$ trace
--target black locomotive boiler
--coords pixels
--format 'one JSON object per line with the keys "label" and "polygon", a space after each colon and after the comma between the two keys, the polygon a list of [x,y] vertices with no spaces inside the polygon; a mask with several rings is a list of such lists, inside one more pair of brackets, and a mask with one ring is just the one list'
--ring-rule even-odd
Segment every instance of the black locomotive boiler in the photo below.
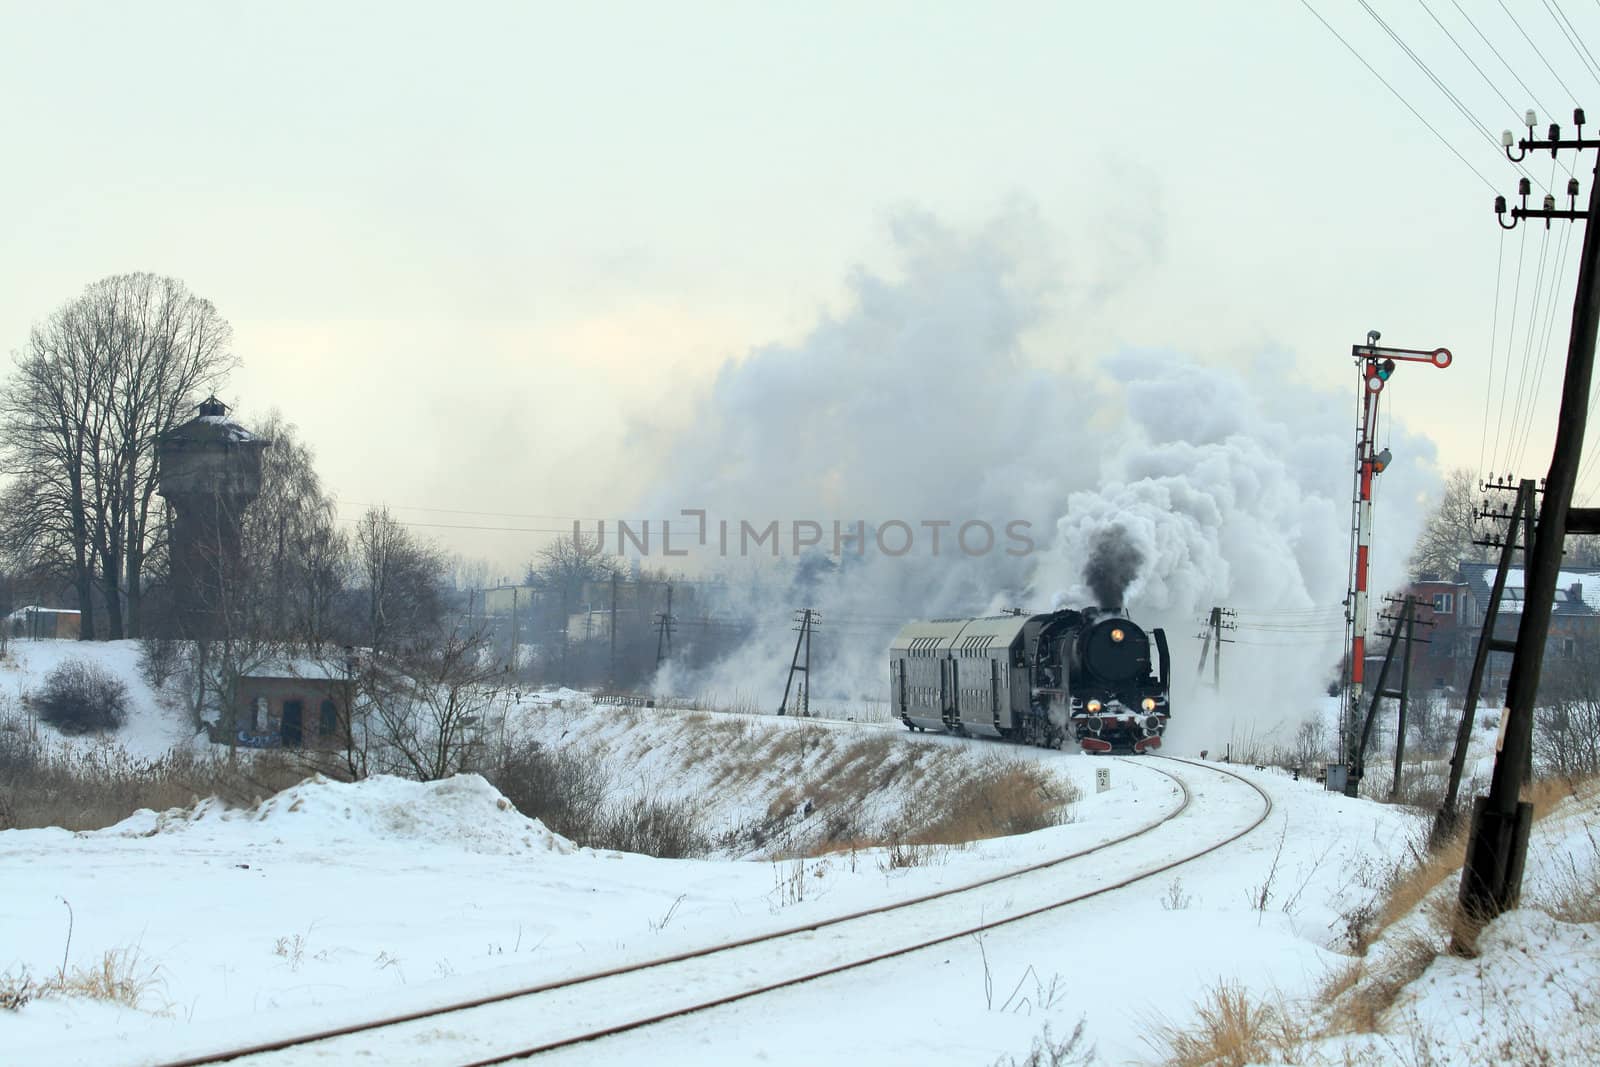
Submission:
{"label": "black locomotive boiler", "polygon": [[1163,629],[1144,630],[1120,612],[1088,608],[1039,614],[917,621],[905,626],[890,645],[891,704],[907,728],[1006,738],[1049,748],[1071,741],[1089,753],[1144,752],[1159,748],[1170,714],[1170,654]]}

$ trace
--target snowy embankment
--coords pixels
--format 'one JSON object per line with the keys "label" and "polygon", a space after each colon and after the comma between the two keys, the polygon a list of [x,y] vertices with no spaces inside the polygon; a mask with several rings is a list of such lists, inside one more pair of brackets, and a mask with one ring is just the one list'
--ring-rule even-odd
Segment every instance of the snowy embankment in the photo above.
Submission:
{"label": "snowy embankment", "polygon": [[41,688],[49,674],[64,662],[76,659],[104,668],[127,686],[127,720],[110,738],[65,736],[48,724],[34,722],[29,724],[51,742],[79,750],[110,742],[137,760],[159,759],[178,747],[206,747],[204,736],[197,731],[181,703],[153,689],[139,672],[140,643],[133,640],[105,642],[12,639],[7,644],[7,655],[0,658],[0,718],[26,716],[25,698]]}
{"label": "snowy embankment", "polygon": [[[15,831],[0,834],[0,899],[6,900],[4,969],[48,975],[61,964],[71,907],[70,968],[94,965],[109,951],[132,950],[148,983],[141,1012],[78,999],[44,998],[0,1016],[0,1032],[19,1063],[60,1063],[65,1048],[89,1048],[95,1063],[137,1062],[139,1050],[181,1036],[217,1045],[470,996],[789,925],[960,883],[1108,839],[1150,821],[1171,798],[1171,783],[1145,764],[1040,752],[1077,778],[1110,768],[1111,789],[1084,797],[1073,824],[942,853],[929,867],[897,869],[876,849],[806,861],[674,861],[572,848],[511,809],[476,777],[425,786],[386,778],[359,784],[309,782],[250,811],[139,815],[103,832]],[[623,1040],[617,1055],[684,1063],[713,1061],[815,1062],[844,1040],[889,1062],[973,1063],[1024,1050],[1046,1020],[1061,1034],[1086,1015],[1091,1038],[1116,1059],[1142,1053],[1137,1020],[1180,1007],[1219,976],[1279,982],[1287,972],[1307,984],[1338,961],[1339,914],[1371,899],[1385,856],[1395,854],[1415,820],[1403,812],[1339,798],[1276,774],[1245,772],[1266,785],[1278,806],[1264,830],[1173,876],[987,935],[982,943],[960,943],[664,1027],[658,1034]],[[819,1010],[836,1019],[824,1036],[814,1026]],[[839,1015],[844,1002],[872,1007]]]}
{"label": "snowy embankment", "polygon": [[[1151,821],[1173,794],[1156,761],[1123,761],[910,734],[898,728],[595,706],[579,694],[559,691],[523,699],[505,726],[551,749],[587,752],[615,795],[693,799],[717,835],[738,843],[760,828],[767,844],[716,860],[669,860],[575,847],[519,812],[475,775],[427,785],[386,778],[350,785],[313,779],[252,807],[230,810],[213,801],[173,813],[143,812],[100,832],[0,831],[0,975],[46,980],[111,964],[137,988],[139,1009],[82,997],[46,995],[0,1015],[5,1062],[55,1064],[75,1048],[85,1063],[139,1063],[141,1052],[177,1040],[218,1046],[479,995],[817,919],[966,882],[1106,840]],[[985,1064],[1024,1054],[1043,1026],[1065,1035],[1081,1020],[1103,1063],[1150,1059],[1159,1023],[1185,1024],[1219,981],[1304,1001],[1351,962],[1349,918],[1369,913],[1425,826],[1420,813],[1337,796],[1277,772],[1241,770],[1274,798],[1273,816],[1254,834],[1170,874],[985,935],[649,1029],[608,1044],[606,1057],[667,1063],[827,1061],[842,1049],[886,1063]],[[860,812],[829,784],[848,776],[906,782],[931,750],[968,760],[1031,759],[1084,790],[1069,824],[927,854],[916,868],[897,867],[885,849],[855,848],[808,860],[733,858],[784,852],[805,841],[800,829],[850,814],[862,825],[892,823],[917,804],[941,803],[939,790],[870,789]],[[1442,960],[1400,992],[1395,1011],[1427,1019],[1440,1062],[1467,1048],[1457,1031],[1496,1041],[1524,1019],[1562,1031],[1546,1018],[1572,986],[1593,991],[1593,926],[1558,926],[1524,911],[1504,918],[1485,935],[1485,951],[1522,955],[1528,936],[1549,956],[1521,958],[1548,969],[1538,1000],[1507,986],[1496,1022],[1474,1021],[1498,1002],[1471,965]],[[1538,825],[1529,885],[1559,885],[1564,862],[1584,863],[1593,848],[1592,813]],[[136,711],[123,734],[155,747],[172,713],[135,693]],[[1110,789],[1096,792],[1095,771],[1110,769]]]}

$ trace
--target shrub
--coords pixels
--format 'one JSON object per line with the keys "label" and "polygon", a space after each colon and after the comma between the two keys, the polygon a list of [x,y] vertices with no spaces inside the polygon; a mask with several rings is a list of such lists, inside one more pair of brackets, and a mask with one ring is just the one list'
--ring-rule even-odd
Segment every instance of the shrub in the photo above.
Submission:
{"label": "shrub", "polygon": [[99,665],[84,660],[72,659],[60,664],[47,676],[41,693],[34,698],[41,719],[68,734],[78,734],[115,729],[125,721],[128,695],[126,685]]}
{"label": "shrub", "polygon": [[609,783],[599,761],[563,751],[554,751],[532,741],[506,746],[485,776],[522,814],[538,819],[554,832],[581,843],[596,823],[608,797]]}
{"label": "shrub", "polygon": [[154,689],[159,689],[183,667],[182,647],[178,641],[167,638],[147,638],[140,640],[139,669],[144,680]]}
{"label": "shrub", "polygon": [[506,746],[486,777],[521,813],[540,820],[551,830],[586,847],[633,852],[664,858],[699,856],[709,851],[711,841],[699,822],[699,813],[689,802],[648,798],[612,801],[610,783],[598,760],[569,752],[551,750],[534,741]]}
{"label": "shrub", "polygon": [[593,847],[640,853],[661,858],[682,858],[702,856],[709,852],[710,842],[699,822],[699,813],[691,803],[682,800],[670,801],[641,797],[631,802],[615,804],[603,813],[587,843]]}

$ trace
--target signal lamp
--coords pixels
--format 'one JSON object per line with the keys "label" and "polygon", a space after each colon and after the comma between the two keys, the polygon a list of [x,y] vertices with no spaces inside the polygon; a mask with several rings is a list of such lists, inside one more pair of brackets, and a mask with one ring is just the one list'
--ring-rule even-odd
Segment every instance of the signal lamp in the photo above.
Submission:
{"label": "signal lamp", "polygon": [[1396,365],[1393,359],[1386,359],[1377,365],[1377,375],[1380,380],[1387,381],[1394,372]]}
{"label": "signal lamp", "polygon": [[1392,460],[1392,454],[1390,449],[1385,448],[1374,457],[1373,462],[1373,469],[1374,473],[1382,473]]}

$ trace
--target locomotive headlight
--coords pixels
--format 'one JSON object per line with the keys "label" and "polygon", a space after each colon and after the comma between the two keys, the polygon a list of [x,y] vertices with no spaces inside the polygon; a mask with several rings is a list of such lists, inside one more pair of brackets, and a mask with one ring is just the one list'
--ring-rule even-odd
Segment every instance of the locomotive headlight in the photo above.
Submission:
{"label": "locomotive headlight", "polygon": [[1115,628],[1110,631],[1110,638],[1115,643],[1119,643],[1123,641],[1126,635],[1124,630],[1120,628]]}
{"label": "locomotive headlight", "polygon": [[1087,711],[1091,714],[1099,714],[1103,706],[1099,700],[1095,699],[1091,699],[1087,704]]}
{"label": "locomotive headlight", "polygon": [[1146,696],[1141,702],[1141,706],[1145,712],[1154,712],[1156,705],[1155,698]]}

